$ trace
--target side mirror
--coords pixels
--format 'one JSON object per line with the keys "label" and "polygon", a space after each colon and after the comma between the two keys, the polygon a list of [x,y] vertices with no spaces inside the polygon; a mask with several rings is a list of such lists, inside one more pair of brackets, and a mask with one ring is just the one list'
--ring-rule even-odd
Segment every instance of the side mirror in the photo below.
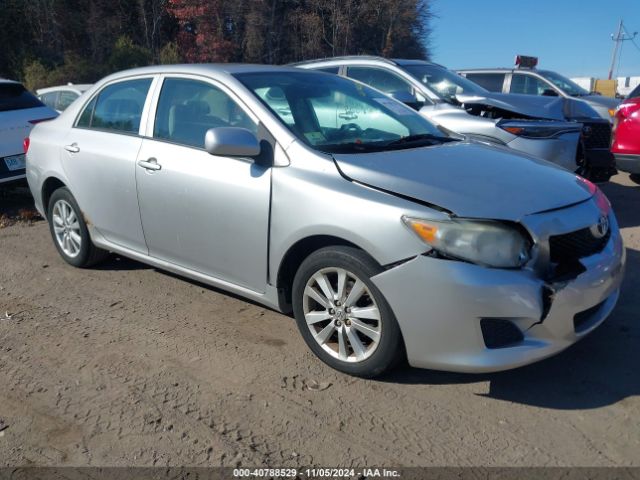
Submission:
{"label": "side mirror", "polygon": [[558,96],[558,94],[555,90],[551,89],[546,89],[542,91],[542,96],[547,96],[554,97]]}
{"label": "side mirror", "polygon": [[398,91],[394,92],[390,92],[389,95],[390,97],[407,105],[412,108],[417,109],[421,107],[420,103],[416,97],[416,96],[406,91]]}
{"label": "side mirror", "polygon": [[221,127],[217,128],[212,128],[207,131],[205,135],[205,150],[212,155],[220,156],[239,157],[257,157],[261,151],[261,147],[256,135],[247,129],[236,127]]}

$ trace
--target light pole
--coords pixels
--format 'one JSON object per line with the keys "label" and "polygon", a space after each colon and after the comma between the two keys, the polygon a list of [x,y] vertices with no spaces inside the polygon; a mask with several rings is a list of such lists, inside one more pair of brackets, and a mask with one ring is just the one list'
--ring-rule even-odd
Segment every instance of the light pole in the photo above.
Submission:
{"label": "light pole", "polygon": [[612,56],[611,66],[609,72],[608,79],[611,80],[612,78],[615,66],[618,50],[622,42],[628,40],[633,40],[637,36],[638,32],[634,32],[631,36],[624,30],[623,21],[621,18],[618,29],[617,34],[612,34],[611,38],[615,43]]}

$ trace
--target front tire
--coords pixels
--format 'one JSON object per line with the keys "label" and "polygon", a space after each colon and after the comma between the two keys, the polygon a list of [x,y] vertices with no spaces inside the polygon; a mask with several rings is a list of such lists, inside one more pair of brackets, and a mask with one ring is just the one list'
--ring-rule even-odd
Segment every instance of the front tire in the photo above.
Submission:
{"label": "front tire", "polygon": [[403,348],[400,330],[392,310],[381,293],[370,279],[384,270],[363,251],[350,247],[337,246],[324,248],[313,253],[301,264],[294,278],[292,297],[293,309],[298,327],[309,348],[324,362],[335,369],[351,375],[368,378],[378,376],[394,367],[402,357]]}
{"label": "front tire", "polygon": [[102,261],[108,256],[107,252],[95,246],[91,239],[81,211],[74,197],[65,186],[54,191],[50,198],[47,213],[50,231],[56,248],[63,259],[68,263],[76,267],[83,268],[92,266]]}

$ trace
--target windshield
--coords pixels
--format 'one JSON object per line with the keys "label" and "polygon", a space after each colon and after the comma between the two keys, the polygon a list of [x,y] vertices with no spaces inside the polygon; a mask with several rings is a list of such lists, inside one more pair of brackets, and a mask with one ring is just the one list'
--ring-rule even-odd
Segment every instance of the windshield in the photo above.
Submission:
{"label": "windshield", "polygon": [[415,64],[402,67],[408,72],[431,90],[445,100],[449,101],[454,100],[456,95],[485,95],[489,92],[477,84],[445,68],[436,65],[422,64]]}
{"label": "windshield", "polygon": [[548,80],[565,93],[571,96],[582,96],[589,95],[588,91],[567,78],[561,75],[551,71],[538,71],[539,74]]}
{"label": "windshield", "polygon": [[294,72],[280,72],[250,73],[236,74],[236,78],[250,90],[302,141],[316,150],[329,153],[358,153],[364,151],[376,151],[416,147],[422,144],[431,144],[454,140],[408,107],[368,87],[338,76],[317,72],[306,71]]}

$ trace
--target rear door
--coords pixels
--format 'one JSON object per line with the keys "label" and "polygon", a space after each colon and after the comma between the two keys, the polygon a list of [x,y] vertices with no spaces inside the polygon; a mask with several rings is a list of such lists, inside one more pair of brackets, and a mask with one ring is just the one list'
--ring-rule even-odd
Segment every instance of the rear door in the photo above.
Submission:
{"label": "rear door", "polygon": [[136,160],[142,143],[140,128],[154,77],[147,76],[133,79],[115,81],[102,88],[84,107],[65,140],[64,163],[65,172],[69,180],[71,189],[88,223],[92,224],[109,241],[137,252],[146,253],[146,247],[139,213],[135,177]]}
{"label": "rear door", "polygon": [[258,133],[258,121],[239,100],[222,85],[205,78],[189,76],[167,76],[163,81],[158,100],[139,154],[136,174],[141,218],[149,255],[182,267],[259,292],[264,292],[267,278],[269,212],[271,188],[271,168],[255,164],[251,159],[212,156],[203,149],[207,129],[218,127],[242,127]]}

